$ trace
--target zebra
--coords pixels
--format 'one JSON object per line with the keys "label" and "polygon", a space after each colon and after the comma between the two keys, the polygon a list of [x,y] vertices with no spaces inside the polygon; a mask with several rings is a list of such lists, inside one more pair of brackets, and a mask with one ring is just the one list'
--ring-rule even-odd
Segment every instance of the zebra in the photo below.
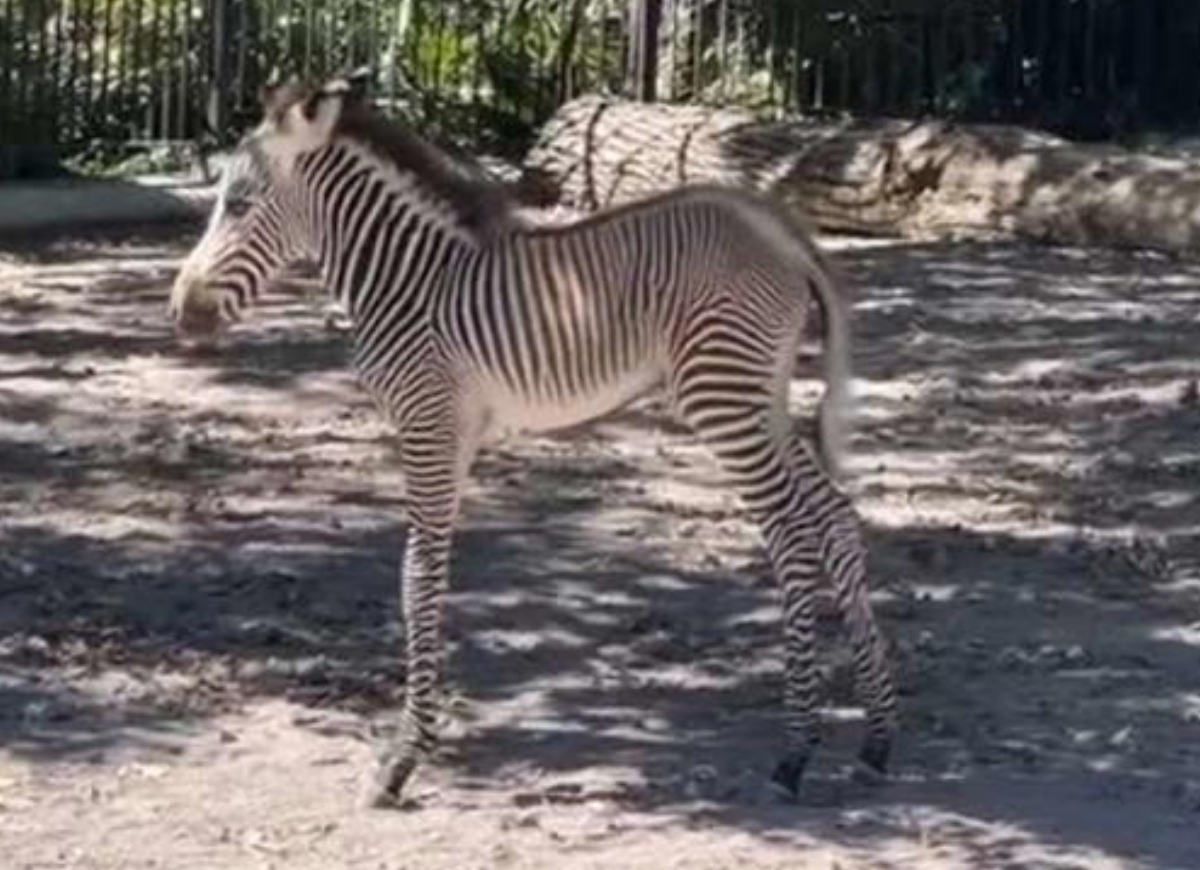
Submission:
{"label": "zebra", "polygon": [[[794,796],[820,736],[814,626],[819,595],[827,582],[849,634],[857,695],[868,711],[856,770],[877,781],[885,776],[898,719],[887,647],[869,604],[860,520],[833,475],[849,376],[849,321],[839,276],[796,219],[766,199],[725,187],[684,188],[552,227],[525,221],[503,187],[485,180],[376,108],[343,79],[316,86],[292,82],[264,90],[262,122],[243,138],[228,162],[207,228],[182,264],[170,293],[170,311],[180,334],[208,337],[241,318],[273,276],[300,257],[315,259],[328,289],[349,314],[357,377],[396,430],[407,517],[401,599],[407,660],[405,695],[394,736],[386,740],[367,780],[368,803],[394,806],[414,771],[435,750],[444,655],[443,618],[452,535],[470,466],[480,448],[508,434],[568,428],[615,411],[654,388],[663,389],[668,405],[709,449],[759,528],[781,593],[785,637],[783,746],[770,781]],[[823,315],[825,385],[815,449],[790,418],[786,396],[798,346],[813,301]]]}

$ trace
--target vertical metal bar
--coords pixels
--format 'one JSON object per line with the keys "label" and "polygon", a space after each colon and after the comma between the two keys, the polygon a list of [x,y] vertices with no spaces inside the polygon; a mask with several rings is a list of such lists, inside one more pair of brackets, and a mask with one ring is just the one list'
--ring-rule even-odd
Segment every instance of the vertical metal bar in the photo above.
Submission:
{"label": "vertical metal bar", "polygon": [[87,10],[84,16],[85,57],[84,72],[82,79],[82,99],[81,124],[89,126],[94,116],[96,51],[97,27],[96,0],[87,0]]}
{"label": "vertical metal bar", "polygon": [[324,5],[325,13],[323,20],[324,25],[323,60],[322,66],[317,76],[322,78],[330,75],[334,68],[334,55],[337,42],[337,13],[339,6],[337,0],[326,0]]}
{"label": "vertical metal bar", "polygon": [[423,120],[428,116],[430,108],[426,100],[427,88],[420,65],[420,53],[419,36],[424,26],[423,6],[420,0],[411,0],[410,11],[410,18],[408,24],[409,48],[409,71],[413,80],[410,84],[419,88],[420,104],[419,110]]}
{"label": "vertical metal bar", "polygon": [[130,30],[130,40],[131,44],[130,57],[131,68],[130,75],[131,81],[126,85],[129,89],[128,127],[131,136],[136,137],[140,135],[141,104],[145,97],[141,80],[143,71],[142,62],[142,51],[144,19],[144,0],[135,0],[133,12],[133,21]]}
{"label": "vertical metal bar", "polygon": [[[77,0],[61,0],[56,9],[54,42],[56,58],[53,91],[53,112],[55,131],[55,141],[62,145],[70,144],[73,140],[74,132],[73,116],[75,105],[75,100],[63,101],[63,89],[71,87],[74,80],[74,69],[76,54],[73,39],[68,43],[67,37],[68,31],[64,19],[68,18],[74,10]],[[64,110],[69,108],[71,116],[66,116]]]}
{"label": "vertical metal bar", "polygon": [[717,7],[717,55],[716,64],[717,86],[716,90],[718,101],[723,102],[727,95],[726,84],[728,80],[728,42],[729,38],[728,27],[728,0],[719,0]]}
{"label": "vertical metal bar", "polygon": [[[286,22],[286,28],[280,58],[276,58],[276,65],[281,68],[273,72],[283,78],[286,78],[289,72],[294,71],[295,65],[294,57],[296,53],[294,48],[296,35],[296,17],[294,7],[295,0],[286,0],[284,15]],[[291,70],[284,68],[290,66]]]}
{"label": "vertical metal bar", "polygon": [[236,47],[236,58],[234,62],[233,84],[229,97],[230,107],[235,107],[239,113],[245,111],[247,46],[253,39],[257,43],[258,28],[255,27],[255,18],[252,14],[252,3],[248,0],[233,0],[230,11],[231,19],[231,34],[238,34],[234,40]]}
{"label": "vertical metal bar", "polygon": [[1156,101],[1154,90],[1154,56],[1155,50],[1152,15],[1154,11],[1152,7],[1143,2],[1135,6],[1134,44],[1135,48],[1134,77],[1138,105],[1143,113],[1142,121],[1146,120],[1144,107],[1149,106],[1151,112]]}
{"label": "vertical metal bar", "polygon": [[127,2],[119,5],[119,14],[116,18],[116,35],[117,48],[115,93],[113,99],[113,115],[112,119],[115,123],[113,135],[128,136],[125,124],[129,103],[129,93],[128,80],[131,52],[128,44],[132,29],[129,22],[131,11]]}
{"label": "vertical metal bar", "polygon": [[925,47],[923,22],[920,13],[924,4],[922,0],[907,4],[904,21],[905,29],[900,39],[900,50],[903,51],[905,43],[913,47],[914,51],[908,54],[904,62],[905,74],[905,85],[901,98],[904,113],[908,115],[917,115],[921,109],[923,90],[922,84],[923,64]]}
{"label": "vertical metal bar", "polygon": [[638,100],[649,102],[656,98],[658,57],[658,38],[661,21],[661,0],[636,0],[631,6],[631,12],[628,22],[630,41],[627,74],[627,91]]}
{"label": "vertical metal bar", "polygon": [[144,125],[147,138],[162,138],[155,126],[161,105],[160,76],[167,62],[161,49],[162,1],[151,2],[151,20],[149,40],[149,60],[147,64],[147,99]]}
{"label": "vertical metal bar", "polygon": [[670,72],[669,91],[669,96],[672,101],[679,100],[679,75],[680,71],[679,56],[680,32],[680,7],[683,0],[671,0],[671,34],[669,68]]}
{"label": "vertical metal bar", "polygon": [[1082,12],[1085,16],[1084,29],[1084,43],[1082,81],[1083,91],[1086,96],[1093,96],[1096,92],[1096,64],[1097,10],[1095,0],[1089,0]]}
{"label": "vertical metal bar", "polygon": [[31,14],[31,32],[36,38],[34,44],[36,59],[34,63],[36,85],[31,97],[30,111],[35,123],[32,129],[36,135],[45,135],[45,125],[47,118],[46,106],[41,98],[45,92],[47,79],[49,74],[47,35],[47,29],[43,20],[45,10],[39,7],[37,0],[33,0]]}
{"label": "vertical metal bar", "polygon": [[1023,14],[1023,0],[1010,0],[1008,19],[1009,47],[1009,90],[1006,114],[1017,110],[1023,102],[1023,62],[1025,51],[1025,24]]}
{"label": "vertical metal bar", "polygon": [[483,61],[484,47],[487,43],[486,38],[484,13],[477,9],[475,18],[470,21],[475,41],[474,49],[472,53],[470,95],[471,112],[473,123],[473,134],[476,142],[482,143],[485,127],[483,93]]}
{"label": "vertical metal bar", "polygon": [[934,83],[938,90],[934,105],[935,111],[944,111],[947,107],[946,95],[943,85],[949,72],[953,67],[950,49],[950,41],[951,21],[948,11],[944,6],[940,6],[937,13],[937,28],[935,44],[935,53],[936,61],[934,71]]}
{"label": "vertical metal bar", "polygon": [[160,46],[166,45],[166,54],[162,62],[162,77],[159,107],[159,125],[160,133],[164,138],[174,140],[184,138],[172,129],[172,106],[174,67],[176,56],[174,50],[174,39],[176,34],[177,16],[177,3],[173,0],[167,3],[167,9],[163,25],[165,30]]}
{"label": "vertical metal bar", "polygon": [[1070,63],[1073,44],[1071,22],[1071,3],[1059,1],[1060,14],[1059,43],[1057,54],[1058,66],[1057,83],[1059,106],[1065,105],[1069,99],[1070,83]]}
{"label": "vertical metal bar", "polygon": [[326,71],[326,77],[351,70],[356,62],[356,47],[360,9],[356,0],[344,0],[339,5],[342,11],[342,18],[335,18],[334,42],[334,63]]}
{"label": "vertical metal bar", "polygon": [[484,15],[480,13],[475,23],[477,44],[474,52],[473,73],[473,101],[475,105],[474,112],[482,124],[479,107],[483,86],[483,79],[484,47],[486,43],[486,36]]}
{"label": "vertical metal bar", "polygon": [[[968,73],[972,70],[979,59],[976,35],[976,15],[975,4],[967,3],[962,6],[961,31],[962,61],[960,67],[963,73]],[[970,108],[971,92],[966,90],[968,104],[963,108]]]}
{"label": "vertical metal bar", "polygon": [[[14,109],[14,85],[12,80],[16,69],[15,26],[3,30],[3,39],[0,44],[10,62],[0,68],[0,117],[8,118],[13,122],[17,121]],[[6,0],[4,7],[5,20],[15,25],[15,17],[13,13],[13,0]],[[0,152],[0,177],[3,177],[3,154]],[[9,131],[1,131],[0,136],[0,148],[7,137],[3,134]]]}
{"label": "vertical metal bar", "polygon": [[182,60],[178,77],[179,94],[177,100],[177,124],[181,137],[195,135],[192,95],[191,89],[193,65],[195,61],[193,54],[195,50],[191,39],[193,15],[193,6],[196,0],[182,0],[184,16],[180,29],[181,43],[180,56]]}
{"label": "vertical metal bar", "polygon": [[809,40],[813,50],[812,93],[812,105],[818,110],[824,110],[828,103],[826,90],[827,80],[827,70],[831,62],[830,30],[825,15],[824,2],[817,0],[813,18],[811,22],[812,27]]}
{"label": "vertical metal bar", "polygon": [[805,71],[805,55],[803,41],[806,29],[803,25],[803,8],[795,5],[792,10],[792,35],[791,44],[792,50],[791,91],[788,101],[788,107],[798,112],[803,112],[808,104],[808,96],[804,89]]}
{"label": "vertical metal bar", "polygon": [[[886,29],[886,21],[875,20],[863,22],[864,28],[862,36],[864,44],[859,52],[847,51],[851,59],[857,54],[862,56],[863,73],[859,76],[857,97],[849,97],[853,102],[853,108],[875,113],[886,100],[881,83],[887,77],[886,68],[881,77],[880,70],[880,55],[884,52],[886,40],[883,33]],[[848,33],[846,38],[851,39],[852,34]]]}
{"label": "vertical metal bar", "polygon": [[599,34],[598,76],[600,85],[604,90],[608,90],[610,81],[609,75],[608,14],[608,0],[599,0],[599,10],[598,14]]}
{"label": "vertical metal bar", "polygon": [[556,104],[563,104],[572,90],[574,41],[578,38],[579,23],[575,19],[575,10],[579,4],[573,0],[560,0],[559,21],[560,30],[558,63],[556,70],[555,97]]}
{"label": "vertical metal bar", "polygon": [[434,50],[432,56],[432,67],[430,79],[430,94],[440,103],[442,96],[442,82],[443,46],[445,33],[446,15],[446,2],[440,2],[437,7],[438,11],[434,33]]}
{"label": "vertical metal bar", "polygon": [[[844,111],[851,107],[851,92],[853,75],[851,54],[848,44],[848,34],[845,34],[840,42],[839,103],[839,108]],[[844,27],[844,33],[849,29]]]}
{"label": "vertical metal bar", "polygon": [[[25,117],[26,98],[29,76],[28,28],[26,18],[27,8],[25,1],[21,3],[19,20],[15,11],[13,1],[9,3],[10,21],[14,23],[12,30],[14,42],[15,76],[15,85],[13,89],[15,110],[13,113],[15,122],[21,125],[29,120]],[[12,130],[15,140],[18,127],[13,126]]]}
{"label": "vertical metal bar", "polygon": [[305,11],[304,41],[303,60],[302,67],[297,73],[307,79],[310,75],[314,43],[316,4],[316,0],[308,0],[303,7]]}
{"label": "vertical metal bar", "polygon": [[372,0],[369,9],[369,27],[367,49],[367,61],[371,69],[371,88],[373,95],[378,80],[379,50],[379,34],[381,29],[380,0]]}
{"label": "vertical metal bar", "polygon": [[124,125],[128,104],[128,84],[127,80],[130,55],[128,45],[130,29],[129,22],[130,11],[128,3],[121,3],[114,18],[115,23],[114,36],[116,44],[115,77],[112,90],[110,121],[114,122],[110,133],[105,135],[127,135]]}
{"label": "vertical metal bar", "polygon": [[395,111],[397,95],[399,69],[403,47],[402,42],[403,33],[402,28],[404,22],[401,15],[402,9],[400,4],[392,8],[392,18],[389,29],[389,68],[387,72],[387,97],[390,111]]}
{"label": "vertical metal bar", "polygon": [[[0,67],[0,117],[15,119],[12,109],[12,89],[11,78],[15,65],[15,50],[13,44],[12,27],[3,31],[4,40],[0,40],[0,47],[9,59],[9,63]],[[7,0],[4,6],[5,21],[11,22],[15,21],[12,11],[12,0]],[[0,155],[1,161],[4,155]]]}
{"label": "vertical metal bar", "polygon": [[774,0],[770,4],[767,38],[768,42],[768,103],[775,109],[780,108],[781,102],[779,98],[779,76],[781,65],[780,40],[780,8],[778,0]]}
{"label": "vertical metal bar", "polygon": [[1047,58],[1051,17],[1051,0],[1042,0],[1038,3],[1035,30],[1035,41],[1034,53],[1036,58],[1037,84],[1036,91],[1039,110],[1044,110],[1050,95],[1050,85],[1049,64]]}
{"label": "vertical metal bar", "polygon": [[211,0],[211,72],[206,116],[210,130],[219,141],[225,141],[228,131],[229,50],[232,33],[230,29],[229,0]]}
{"label": "vertical metal bar", "polygon": [[47,44],[48,38],[48,30],[43,19],[44,9],[40,8],[35,0],[31,4],[31,24],[27,25],[37,37],[36,44],[35,80],[38,86],[33,96],[31,114],[34,120],[33,129],[35,139],[40,135],[48,135],[45,125],[48,119],[47,107],[40,98],[44,93],[46,85],[45,80],[51,71],[47,58],[49,48]]}

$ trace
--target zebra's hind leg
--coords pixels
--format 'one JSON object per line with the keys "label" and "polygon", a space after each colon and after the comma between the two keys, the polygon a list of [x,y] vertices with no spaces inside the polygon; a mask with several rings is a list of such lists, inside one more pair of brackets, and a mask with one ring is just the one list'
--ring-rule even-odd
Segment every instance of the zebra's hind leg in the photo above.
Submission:
{"label": "zebra's hind leg", "polygon": [[885,775],[897,725],[896,699],[886,646],[869,601],[866,574],[866,548],[862,540],[861,525],[850,499],[828,480],[805,440],[793,430],[789,451],[789,465],[803,479],[819,482],[813,489],[813,501],[828,506],[821,511],[820,544],[821,560],[834,591],[836,603],[851,643],[856,693],[866,709],[866,728],[859,756],[860,772],[875,781]]}
{"label": "zebra's hind leg", "polygon": [[747,509],[760,526],[774,572],[782,592],[785,639],[785,681],[784,692],[786,749],[771,779],[791,793],[797,793],[802,774],[820,739],[817,705],[820,685],[815,660],[815,625],[817,592],[824,579],[819,516],[813,514],[803,482],[788,464],[786,435],[774,424],[778,413],[772,384],[773,360],[769,354],[754,355],[752,346],[737,359],[724,350],[732,343],[719,334],[708,355],[700,343],[679,363],[671,387],[677,412],[713,453]]}
{"label": "zebra's hind leg", "polygon": [[394,806],[419,763],[435,750],[445,654],[443,620],[453,529],[469,457],[452,426],[413,426],[401,446],[409,525],[402,571],[402,606],[406,635],[405,699],[396,734],[384,748],[363,797],[370,806]]}

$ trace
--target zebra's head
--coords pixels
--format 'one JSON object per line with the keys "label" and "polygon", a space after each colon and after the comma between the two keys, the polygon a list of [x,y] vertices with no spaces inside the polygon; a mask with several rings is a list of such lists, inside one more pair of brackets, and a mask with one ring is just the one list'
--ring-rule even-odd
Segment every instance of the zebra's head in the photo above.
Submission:
{"label": "zebra's head", "polygon": [[349,84],[336,80],[318,89],[291,83],[260,93],[264,111],[263,121],[241,141],[223,168],[218,196],[204,234],[182,264],[170,295],[170,313],[181,333],[198,336],[210,335],[239,319],[281,269],[311,253],[313,245],[296,185],[290,184],[297,158],[329,144],[345,99],[351,96]]}

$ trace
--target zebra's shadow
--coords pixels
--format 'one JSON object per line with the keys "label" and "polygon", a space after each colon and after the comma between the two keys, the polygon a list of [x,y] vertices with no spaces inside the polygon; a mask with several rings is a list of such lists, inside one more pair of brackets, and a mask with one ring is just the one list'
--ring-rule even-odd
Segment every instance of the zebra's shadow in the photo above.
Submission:
{"label": "zebra's shadow", "polygon": [[[451,728],[439,766],[448,802],[467,801],[499,782],[518,802],[563,802],[601,793],[662,815],[781,835],[802,822],[835,837],[910,837],[916,815],[1005,828],[970,865],[1002,866],[1028,842],[1143,855],[1171,867],[1200,865],[1173,824],[1200,774],[1189,698],[1195,693],[1195,481],[1196,406],[1181,387],[1194,377],[1194,268],[1108,255],[1032,251],[1024,246],[906,246],[844,253],[860,284],[856,355],[863,420],[853,445],[855,489],[868,520],[875,597],[902,675],[904,722],[893,785],[872,794],[842,786],[857,732],[840,662],[832,670],[831,735],[812,772],[814,789],[798,809],[756,789],[781,740],[781,636],[775,592],[756,555],[755,534],[685,437],[656,449],[658,418],[639,409],[589,434],[530,442],[484,460],[462,524],[449,609]],[[157,292],[96,294],[97,319],[86,334],[39,334],[26,311],[5,310],[23,333],[0,350],[11,356],[0,471],[8,511],[0,535],[0,738],[6,749],[41,761],[148,740],[212,715],[201,700],[277,698],[372,719],[395,709],[401,690],[397,581],[402,527],[400,489],[384,436],[362,401],[341,417],[352,379],[343,374],[344,341],[293,300],[265,311],[219,355],[151,360],[169,346]],[[78,667],[196,676],[197,696],[120,713],[112,695],[91,694]],[[175,365],[194,376],[180,392],[155,391],[152,377],[114,404],[98,379],[118,380],[139,359],[157,374]],[[1162,824],[1151,832],[1121,824],[1121,802],[1136,799]],[[81,347],[98,373],[59,363]],[[201,393],[222,390],[219,409]]]}

